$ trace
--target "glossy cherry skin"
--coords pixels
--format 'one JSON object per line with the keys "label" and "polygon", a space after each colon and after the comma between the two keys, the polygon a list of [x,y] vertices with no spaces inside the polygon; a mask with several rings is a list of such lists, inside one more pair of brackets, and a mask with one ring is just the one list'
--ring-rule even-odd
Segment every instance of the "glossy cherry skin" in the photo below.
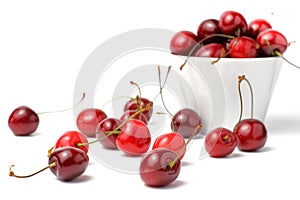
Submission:
{"label": "glossy cherry skin", "polygon": [[237,143],[236,138],[232,131],[229,130],[225,128],[220,127],[213,130],[206,135],[205,140],[205,148],[208,154],[212,157],[218,158],[223,157],[225,157],[229,155],[233,152],[235,148]]}
{"label": "glossy cherry skin", "polygon": [[272,27],[270,23],[264,19],[256,19],[252,21],[248,24],[248,36],[254,39],[256,39],[257,35],[261,32],[267,29],[271,29]]}
{"label": "glossy cherry skin", "polygon": [[283,34],[275,30],[271,29],[267,29],[259,33],[256,40],[260,47],[259,52],[261,56],[275,56],[275,53],[276,51],[282,54],[285,52],[288,46],[288,44],[287,40]]}
{"label": "glossy cherry skin", "polygon": [[139,169],[139,173],[142,180],[146,185],[153,187],[162,187],[170,184],[176,180],[179,175],[181,167],[181,163],[179,158],[177,160],[173,166],[174,167],[170,167],[170,163],[174,160],[176,159],[176,154],[172,151],[168,149],[164,148],[158,148],[148,152],[143,156]]}
{"label": "glossy cherry skin", "polygon": [[[123,121],[128,119],[129,118],[137,112],[136,110],[126,110],[128,111],[124,111],[124,112],[120,118],[120,122],[121,120],[123,123]],[[143,112],[140,113],[132,118],[137,119],[143,121],[146,125],[148,122],[148,120],[146,116]]]}
{"label": "glossy cherry skin", "polygon": [[244,17],[241,13],[233,11],[226,11],[224,12],[223,12],[219,20],[219,25],[220,31],[224,34],[237,36],[240,35],[240,36],[245,34],[247,31],[247,23]]}
{"label": "glossy cherry skin", "polygon": [[[104,148],[111,149],[117,149],[116,140],[119,134],[111,134],[108,136],[106,135],[110,133],[109,132],[113,131],[121,125],[121,121],[119,119],[111,118],[106,118],[100,122],[96,135],[96,138],[100,139],[99,141],[103,146]],[[120,131],[120,129],[119,129],[115,131]]]}
{"label": "glossy cherry skin", "polygon": [[[81,133],[77,131],[68,131],[61,135],[54,146],[54,149],[57,149],[62,147],[69,146],[79,148],[85,152],[87,153],[89,148],[88,140],[87,140],[86,136]],[[87,144],[83,146],[76,146],[79,144]]]}
{"label": "glossy cherry skin", "polygon": [[171,150],[172,151],[177,155],[181,154],[180,159],[180,160],[183,158],[186,151],[185,141],[184,137],[180,134],[176,132],[171,132],[173,133],[169,133],[163,134],[161,135],[156,138],[153,144],[152,149],[162,148],[166,148]]}
{"label": "glossy cherry skin", "polygon": [[[133,112],[136,112],[146,107],[146,105],[150,104],[152,102],[146,98],[141,97],[143,98],[133,99],[129,100],[124,106],[124,112],[128,111],[133,114]],[[148,110],[143,112],[143,114],[146,118],[148,122],[149,121],[151,117],[153,112],[153,108],[152,108]],[[138,105],[139,103],[140,107]],[[142,120],[144,120],[143,118]]]}
{"label": "glossy cherry skin", "polygon": [[88,137],[95,137],[95,133],[98,126],[101,121],[107,117],[106,113],[100,109],[92,108],[87,108],[83,110],[82,110],[77,117],[76,122],[78,129],[84,134]]}
{"label": "glossy cherry skin", "polygon": [[234,40],[233,38],[229,44],[228,50],[231,58],[253,58],[257,57],[257,52],[258,46],[257,42],[253,39],[249,37],[245,36],[240,36],[242,37],[235,37]]}
{"label": "glossy cherry skin", "polygon": [[64,181],[70,181],[78,177],[84,173],[87,168],[89,162],[89,158],[86,152],[85,152],[78,148],[67,146],[65,147],[59,148],[54,150],[49,157],[48,164],[56,163],[56,166],[50,168],[51,171],[59,180]]}
{"label": "glossy cherry skin", "polygon": [[[201,119],[198,113],[193,110],[189,108],[184,108],[180,110],[173,116],[171,124],[171,129],[175,132],[179,133],[185,138],[187,138],[191,136],[199,125],[201,125]],[[199,128],[197,134],[201,131],[200,130]],[[174,131],[173,129],[174,127]]]}
{"label": "glossy cherry skin", "polygon": [[171,39],[170,43],[170,47],[171,53],[178,55],[181,55],[185,56],[189,55],[189,54],[193,47],[197,44],[198,40],[197,36],[192,32],[190,31],[179,31],[181,32],[177,32]]}
{"label": "glossy cherry skin", "polygon": [[207,57],[216,58],[220,58],[226,55],[226,51],[223,45],[218,43],[211,43],[209,44],[203,45],[195,54],[194,56],[199,57]]}
{"label": "glossy cherry skin", "polygon": [[151,144],[151,137],[150,132],[146,124],[139,120],[135,119],[130,119],[129,121],[124,124],[121,128],[121,132],[118,137],[117,136],[116,142],[118,149],[129,155],[140,155],[148,151],[149,148]]}
{"label": "glossy cherry skin", "polygon": [[263,147],[265,144],[267,140],[267,131],[265,126],[260,120],[254,119],[244,119],[237,124],[234,129],[234,135],[236,136],[237,142],[237,146],[239,150],[246,151],[255,151]]}
{"label": "glossy cherry skin", "polygon": [[220,42],[225,39],[221,37],[215,37],[207,38],[207,37],[215,34],[219,34],[220,33],[219,24],[218,26],[219,22],[217,19],[207,19],[203,21],[202,21],[198,27],[197,31],[197,35],[199,39],[199,40],[203,40],[203,44],[214,43],[218,43]]}
{"label": "glossy cherry skin", "polygon": [[35,132],[38,127],[39,123],[39,117],[37,113],[30,108],[26,106],[20,106],[13,111],[9,117],[8,121],[8,125],[12,132],[17,136],[26,136],[31,134]]}

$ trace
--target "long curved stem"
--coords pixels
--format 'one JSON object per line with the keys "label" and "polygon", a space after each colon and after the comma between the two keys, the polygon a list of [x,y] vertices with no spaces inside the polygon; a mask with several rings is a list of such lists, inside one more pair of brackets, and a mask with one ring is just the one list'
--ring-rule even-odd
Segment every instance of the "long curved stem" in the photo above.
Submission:
{"label": "long curved stem", "polygon": [[300,69],[300,67],[296,65],[288,60],[278,51],[274,51],[273,53],[277,56],[281,57],[282,59],[291,65],[297,68],[298,69]]}
{"label": "long curved stem", "polygon": [[28,178],[33,176],[44,171],[48,169],[56,166],[57,165],[56,162],[54,162],[49,165],[45,167],[40,170],[29,175],[24,175],[26,176],[22,175],[16,175],[12,170],[12,169],[14,166],[15,165],[11,165],[9,169],[9,176],[19,178]]}
{"label": "long curved stem", "polygon": [[240,102],[240,111],[239,122],[241,121],[243,113],[243,101],[241,89],[241,85],[242,81],[246,81],[247,84],[249,88],[251,97],[251,118],[253,118],[253,106],[254,108],[253,101],[254,103],[253,96],[253,90],[249,80],[244,76],[246,75],[242,75],[238,77],[238,90]]}

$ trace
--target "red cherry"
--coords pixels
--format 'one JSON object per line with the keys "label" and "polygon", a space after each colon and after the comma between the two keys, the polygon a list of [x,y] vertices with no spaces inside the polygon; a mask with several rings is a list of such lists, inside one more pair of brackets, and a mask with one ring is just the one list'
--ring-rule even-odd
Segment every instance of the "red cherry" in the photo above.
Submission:
{"label": "red cherry", "polygon": [[[79,148],[85,152],[87,153],[89,148],[88,141],[86,137],[86,136],[81,133],[77,131],[67,131],[59,138],[54,146],[54,149],[57,149],[62,147],[69,146]],[[87,144],[82,146],[77,146],[77,144]]]}
{"label": "red cherry", "polygon": [[186,149],[185,141],[184,137],[180,134],[176,132],[171,132],[173,133],[169,133],[158,136],[155,140],[153,144],[152,149],[162,148],[166,148],[171,150],[172,151],[177,155],[181,155],[179,159],[181,160],[184,156]]}
{"label": "red cherry", "polygon": [[[177,155],[172,151],[168,149],[164,148],[157,148],[146,153],[143,157],[140,164],[139,171],[140,176],[143,182],[147,185],[153,187],[162,187],[170,184],[176,180],[179,174],[181,167],[180,159],[176,159]],[[175,159],[176,161],[172,166],[170,165]]]}
{"label": "red cherry", "polygon": [[113,131],[120,131],[120,129],[118,130],[116,129],[121,125],[121,121],[119,119],[111,118],[106,118],[100,122],[97,132],[96,137],[103,146],[104,147],[110,149],[117,149],[116,140],[116,139],[118,136],[118,134],[111,134],[108,136],[107,137],[107,133]]}
{"label": "red cherry", "polygon": [[259,33],[256,40],[260,47],[259,52],[261,56],[274,56],[278,54],[276,53],[282,54],[285,52],[288,46],[288,43],[284,35],[281,33],[275,30],[271,29],[267,29]]}
{"label": "red cherry", "polygon": [[234,40],[233,38],[229,44],[228,51],[230,55],[231,58],[255,58],[257,55],[257,49],[258,45],[255,40],[249,37],[245,36],[240,36],[242,37],[235,37]]}
{"label": "red cherry", "polygon": [[120,118],[121,123],[122,122],[127,119],[134,115],[136,115],[132,118],[137,119],[143,121],[146,125],[148,122],[148,120],[145,114],[143,113],[145,112],[142,112],[137,115],[134,114],[138,111],[134,110],[126,110],[122,115]]}
{"label": "red cherry", "polygon": [[263,19],[256,19],[252,21],[251,21],[248,26],[248,33],[249,37],[253,37],[251,38],[256,39],[257,35],[261,32],[267,29],[271,29],[272,28],[271,24],[267,21]]}
{"label": "red cherry", "polygon": [[196,35],[192,32],[188,31],[180,31],[173,36],[170,42],[170,47],[171,51],[173,54],[187,56],[195,45],[197,44],[198,39]]}
{"label": "red cherry", "polygon": [[31,134],[35,132],[38,127],[39,123],[39,118],[37,113],[30,108],[26,106],[20,106],[13,111],[9,117],[8,121],[8,125],[9,127],[16,136],[26,136]]}
{"label": "red cherry", "polygon": [[219,20],[219,27],[221,31],[223,34],[239,36],[244,35],[247,31],[247,23],[243,15],[242,14],[235,11],[226,11],[224,12],[223,12]]}
{"label": "red cherry", "polygon": [[219,34],[220,32],[219,25],[219,21],[216,19],[207,19],[203,21],[202,21],[198,27],[197,31],[197,35],[199,39],[199,40],[203,40],[204,45],[205,44],[212,43],[218,43],[224,40],[224,38],[222,37],[214,37],[206,39],[207,37],[215,34]]}
{"label": "red cherry", "polygon": [[234,133],[237,139],[237,146],[239,150],[246,151],[256,151],[264,146],[267,140],[267,131],[265,125],[260,121],[256,119],[250,118],[252,119],[245,119],[239,122],[236,126],[234,130]]}
{"label": "red cherry", "polygon": [[89,162],[89,158],[87,154],[85,152],[78,148],[70,147],[64,147],[56,149],[51,153],[48,163],[50,165],[56,162],[55,166],[50,168],[51,172],[60,180],[65,181],[69,181],[74,179],[78,177],[84,173],[87,167]]}
{"label": "red cherry", "polygon": [[121,128],[121,132],[118,137],[117,136],[116,142],[118,149],[129,155],[140,155],[148,151],[149,148],[151,143],[151,137],[150,132],[146,124],[139,120],[135,119],[129,119]]}
{"label": "red cherry", "polygon": [[[171,124],[171,127],[174,132],[178,132],[186,138],[190,137],[194,132],[197,127],[201,124],[201,119],[198,113],[193,110],[193,109],[188,108],[184,108],[180,110],[173,116]],[[197,131],[197,133],[199,133],[201,129],[200,127]]]}
{"label": "red cherry", "polygon": [[76,123],[78,128],[82,133],[88,137],[95,137],[95,133],[100,122],[107,117],[106,113],[100,109],[92,108],[89,108],[82,110],[77,117]]}
{"label": "red cherry", "polygon": [[211,43],[203,46],[196,52],[194,56],[199,57],[204,57],[219,58],[223,57],[226,53],[224,46],[218,43]]}
{"label": "red cherry", "polygon": [[[124,112],[128,111],[129,113],[126,114],[132,113],[133,114],[138,111],[146,107],[150,102],[151,101],[146,98],[142,98],[138,97],[137,98],[129,100],[124,106]],[[150,120],[151,117],[153,112],[153,108],[149,109],[150,110],[145,111],[141,114],[139,115],[144,115],[144,117],[141,117],[142,121],[144,121],[144,119],[142,118],[146,117],[146,122]]]}
{"label": "red cherry", "polygon": [[234,150],[236,146],[236,138],[234,134],[229,130],[225,128],[216,128],[206,135],[205,140],[205,148],[207,152],[211,157],[215,157],[217,158],[221,157],[225,157],[231,154]]}

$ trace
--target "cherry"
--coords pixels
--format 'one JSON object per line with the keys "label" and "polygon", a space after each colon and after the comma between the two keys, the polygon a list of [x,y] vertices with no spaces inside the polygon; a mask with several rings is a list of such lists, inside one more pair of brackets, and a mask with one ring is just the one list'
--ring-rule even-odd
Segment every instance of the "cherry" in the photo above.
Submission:
{"label": "cherry", "polygon": [[258,34],[256,41],[260,46],[259,52],[261,56],[270,56],[281,55],[286,51],[288,44],[288,43],[284,35],[281,33],[275,30],[271,29],[266,29]]}
{"label": "cherry", "polygon": [[[150,151],[145,154],[142,159],[141,162],[139,169],[139,173],[142,180],[146,185],[153,187],[160,187],[168,185],[174,181],[176,180],[179,175],[181,167],[181,164],[180,159],[176,159],[177,155],[172,151],[166,148],[157,148],[155,149]],[[177,161],[171,166],[169,165],[175,160]]]}
{"label": "cherry", "polygon": [[225,157],[229,155],[233,152],[235,148],[237,143],[236,138],[232,131],[229,130],[225,128],[220,127],[213,130],[206,135],[205,140],[205,148],[208,154],[212,157],[220,158],[221,157]]}
{"label": "cherry", "polygon": [[[193,110],[194,109],[188,108],[184,108],[180,110],[173,116],[171,123],[171,127],[173,131],[180,133],[183,137],[188,138],[193,132],[201,123],[201,119],[198,113]],[[201,129],[198,129],[198,133],[199,133]]]}
{"label": "cherry", "polygon": [[[81,149],[82,150],[87,153],[89,148],[89,146],[88,144],[83,146],[77,146],[77,144],[84,143],[88,143],[86,136],[81,133],[77,131],[68,131],[59,137],[59,138],[53,148],[53,149],[57,149],[66,146],[76,147]],[[52,151],[52,149],[49,150]],[[50,151],[49,153],[51,153]]]}
{"label": "cherry", "polygon": [[[172,132],[170,133],[162,134],[156,138],[153,144],[152,149],[162,148],[166,148],[171,150],[177,155],[181,153],[180,160],[183,158],[186,150],[184,137],[180,134],[176,132]],[[182,150],[183,149],[184,149],[182,154],[181,152]]]}
{"label": "cherry", "polygon": [[129,119],[121,128],[121,132],[118,137],[117,136],[116,142],[118,149],[129,155],[140,155],[148,151],[149,148],[151,143],[151,137],[150,132],[146,124],[139,120],[135,119]]}
{"label": "cherry", "polygon": [[10,115],[8,121],[8,125],[12,132],[17,136],[26,136],[30,135],[36,131],[39,125],[40,119],[39,120],[39,115],[47,113],[54,113],[66,111],[72,109],[83,101],[85,97],[85,93],[83,93],[83,95],[80,101],[75,105],[70,108],[55,111],[51,111],[36,113],[34,110],[27,106],[20,106],[15,109]]}
{"label": "cherry", "polygon": [[[99,125],[97,130],[96,137],[97,139],[98,137],[99,141],[103,146],[104,147],[110,149],[117,149],[116,140],[120,131],[122,131],[118,128],[121,124],[121,122],[119,119],[111,118],[107,118],[103,120],[102,120]],[[107,133],[111,133],[109,132],[114,132],[114,134],[107,135]]]}
{"label": "cherry", "polygon": [[219,27],[221,31],[223,34],[232,35],[238,36],[243,35],[247,32],[247,23],[244,17],[241,13],[234,11],[227,11],[223,12],[219,20]]}
{"label": "cherry", "polygon": [[271,29],[272,27],[270,23],[264,19],[256,19],[252,21],[248,24],[248,36],[254,38],[252,39],[256,39],[257,35],[261,32],[267,29]]}
{"label": "cherry", "polygon": [[203,21],[202,21],[198,27],[197,31],[197,35],[200,40],[205,39],[202,43],[204,44],[213,43],[219,43],[225,39],[222,37],[213,37],[206,39],[207,37],[215,34],[219,34],[220,33],[219,24],[219,20],[215,19],[207,19]]}
{"label": "cherry", "polygon": [[16,136],[26,136],[31,134],[37,130],[39,123],[39,117],[37,113],[30,108],[26,106],[20,106],[13,111],[9,117],[8,123],[9,127]]}
{"label": "cherry", "polygon": [[233,38],[229,44],[228,51],[230,55],[231,58],[253,58],[257,57],[257,53],[258,45],[255,40],[249,37],[245,36],[241,36],[239,37],[235,37],[234,40]]}
{"label": "cherry", "polygon": [[[126,110],[122,115],[120,118],[121,121],[123,121],[129,118],[138,111],[134,110]],[[143,121],[146,125],[148,122],[148,120],[145,114],[143,113],[141,113],[137,115],[133,118]]]}
{"label": "cherry", "polygon": [[224,56],[226,53],[226,51],[223,45],[218,43],[210,43],[205,45],[204,45],[196,52],[194,56],[199,57],[206,57],[217,58],[224,57]]}
{"label": "cherry", "polygon": [[24,176],[16,175],[12,170],[13,164],[10,168],[9,176],[15,177],[18,178],[28,178],[33,176],[47,169],[50,169],[51,171],[59,180],[64,181],[70,181],[78,177],[84,173],[87,167],[89,162],[89,158],[86,152],[78,148],[73,147],[69,146],[64,146],[66,147],[59,148],[54,150],[49,157],[48,162],[48,166],[47,166],[40,170],[32,174]]}
{"label": "cherry", "polygon": [[80,131],[81,132],[88,137],[95,137],[96,134],[95,133],[98,126],[101,121],[107,117],[106,113],[100,109],[94,108],[87,108],[83,110],[82,110],[77,117],[76,122],[77,126]]}
{"label": "cherry", "polygon": [[[260,120],[256,119],[253,118],[253,91],[250,83],[248,79],[243,75],[238,77],[238,88],[240,99],[241,107],[241,111],[239,120],[235,127],[233,132],[237,139],[237,146],[239,150],[246,151],[255,151],[263,147],[265,144],[267,140],[267,131],[265,125]],[[241,90],[240,86],[242,81],[246,81],[250,89],[252,106],[251,114],[251,118],[247,119],[241,120],[243,111],[242,99]]]}
{"label": "cherry", "polygon": [[198,39],[196,35],[193,32],[189,31],[179,31],[181,32],[177,32],[171,39],[170,44],[171,53],[178,55],[180,55],[187,56],[192,48],[197,44]]}

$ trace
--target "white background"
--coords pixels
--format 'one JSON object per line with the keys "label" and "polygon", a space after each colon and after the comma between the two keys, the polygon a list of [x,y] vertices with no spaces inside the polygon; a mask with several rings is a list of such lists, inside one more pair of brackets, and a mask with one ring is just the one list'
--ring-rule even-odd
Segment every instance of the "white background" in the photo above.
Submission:
{"label": "white background", "polygon": [[273,1],[269,0],[233,1],[212,0],[208,1],[109,1],[42,1],[18,1],[12,0],[0,2],[0,134],[1,159],[0,164],[0,194],[13,199],[21,198],[26,199],[56,198],[63,199],[98,199],[105,198],[122,199],[157,199],[193,197],[199,199],[273,199],[299,199],[299,164],[300,98],[299,90],[300,80],[300,71],[285,63],[284,64],[273,95],[265,123],[269,131],[269,139],[265,149],[257,153],[243,153],[236,151],[234,156],[224,159],[198,159],[203,140],[194,141],[185,158],[180,175],[175,183],[165,188],[156,189],[145,186],[138,176],[115,171],[102,165],[91,158],[91,163],[83,176],[73,182],[68,183],[60,182],[48,171],[28,179],[16,179],[8,176],[8,169],[11,164],[16,164],[15,170],[22,174],[33,172],[47,164],[47,150],[63,132],[76,128],[72,112],[44,115],[40,117],[41,122],[37,132],[32,137],[15,137],[7,126],[7,119],[13,109],[21,105],[28,105],[37,111],[45,111],[68,107],[73,104],[74,85],[79,71],[87,56],[101,43],[120,33],[140,28],[163,28],[176,31],[187,29],[195,32],[200,22],[207,18],[218,18],[224,10],[235,10],[241,12],[248,21],[257,18],[263,18],[271,22],[274,28],[281,31],[289,41],[294,41],[285,54],[291,61],[300,65],[299,53],[300,49],[299,20],[300,14],[294,1]]}

